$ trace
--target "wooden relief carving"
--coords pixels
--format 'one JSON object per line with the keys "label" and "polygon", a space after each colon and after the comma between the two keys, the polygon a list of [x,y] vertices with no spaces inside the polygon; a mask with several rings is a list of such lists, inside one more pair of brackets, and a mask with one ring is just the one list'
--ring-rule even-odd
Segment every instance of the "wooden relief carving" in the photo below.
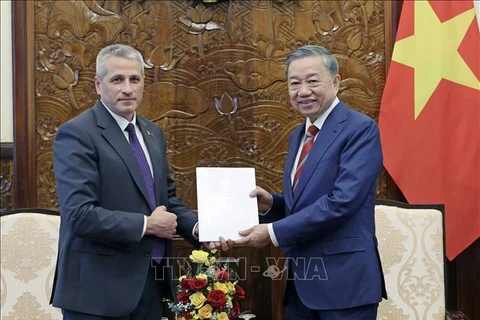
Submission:
{"label": "wooden relief carving", "polygon": [[[346,104],[377,119],[385,77],[385,22],[383,1],[271,1],[243,0],[193,1],[35,1],[36,88],[37,179],[39,206],[58,207],[52,170],[52,142],[58,126],[92,106],[97,98],[94,90],[95,58],[100,49],[110,43],[126,43],[135,47],[143,54],[147,68],[144,100],[139,109],[140,114],[159,124],[166,133],[171,174],[176,179],[179,196],[196,208],[195,170],[196,166],[252,166],[256,168],[257,183],[271,191],[280,191],[289,133],[304,120],[291,109],[284,74],[284,64],[287,54],[297,47],[307,44],[321,44],[331,50],[338,59],[342,78],[339,96]],[[387,195],[387,175],[382,173],[378,186],[379,198]]]}
{"label": "wooden relief carving", "polygon": [[12,199],[13,187],[12,183],[13,179],[13,160],[0,160],[0,212],[4,212],[12,209]]}
{"label": "wooden relief carving", "polygon": [[[347,104],[377,120],[385,77],[385,1],[237,0],[174,0],[170,1],[134,0],[111,1],[99,0],[35,0],[35,117],[37,180],[37,207],[57,208],[58,204],[53,173],[52,148],[53,140],[60,125],[91,107],[97,98],[94,88],[96,54],[106,45],[113,43],[131,44],[142,53],[146,66],[144,99],[137,112],[163,127],[168,144],[168,155],[171,175],[177,181],[177,193],[192,207],[196,208],[195,168],[199,166],[255,166],[257,183],[268,190],[281,192],[283,168],[288,146],[288,136],[303,120],[290,106],[284,71],[285,57],[293,50],[305,44],[319,44],[328,48],[338,59],[342,78],[339,97]],[[256,311],[258,319],[281,319],[282,309],[279,296],[270,307],[251,295],[246,307]],[[237,247],[235,256],[249,256],[249,262],[265,271],[265,256],[279,256],[275,249],[249,250]],[[249,270],[248,287],[254,290],[253,280],[266,282],[259,295],[266,296],[283,291],[281,281],[266,281],[262,274]],[[11,194],[11,168],[2,164],[1,193],[2,203]],[[378,183],[377,196],[386,198],[389,187],[387,173],[383,171]],[[179,252],[189,251],[183,246]]]}

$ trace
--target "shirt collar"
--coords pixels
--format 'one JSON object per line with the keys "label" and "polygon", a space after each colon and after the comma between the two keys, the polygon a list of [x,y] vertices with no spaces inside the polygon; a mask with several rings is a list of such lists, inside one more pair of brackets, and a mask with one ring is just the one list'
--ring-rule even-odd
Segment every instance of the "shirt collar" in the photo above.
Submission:
{"label": "shirt collar", "polygon": [[106,106],[100,98],[100,101],[102,104],[106,109],[112,116],[115,120],[123,132],[125,130],[129,123],[134,123],[132,124],[136,125],[136,112],[134,112],[133,118],[131,122],[130,122],[123,117],[113,112],[107,107]]}
{"label": "shirt collar", "polygon": [[[317,118],[313,124],[314,124],[320,131],[322,127],[328,116],[339,102],[338,96],[337,98],[336,96],[334,100],[328,109],[319,117]],[[306,119],[305,134],[308,129],[312,124],[311,120],[307,117]]]}

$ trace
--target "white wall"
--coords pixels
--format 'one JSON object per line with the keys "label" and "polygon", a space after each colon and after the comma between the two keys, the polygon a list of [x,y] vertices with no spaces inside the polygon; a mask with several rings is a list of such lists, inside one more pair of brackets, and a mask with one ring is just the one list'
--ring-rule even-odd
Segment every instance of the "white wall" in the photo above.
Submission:
{"label": "white wall", "polygon": [[[11,0],[0,0],[0,54],[1,58],[0,71],[0,125],[0,142],[13,142],[13,102],[12,79],[12,56],[11,27]],[[477,14],[477,20],[480,28],[480,0],[475,0],[474,2]]]}
{"label": "white wall", "polygon": [[476,0],[474,2],[474,3],[476,11],[476,15],[478,24],[479,26],[479,31],[480,29],[480,1]]}
{"label": "white wall", "polygon": [[0,142],[13,142],[13,111],[12,66],[11,12],[11,0],[1,0],[0,3],[0,127]]}

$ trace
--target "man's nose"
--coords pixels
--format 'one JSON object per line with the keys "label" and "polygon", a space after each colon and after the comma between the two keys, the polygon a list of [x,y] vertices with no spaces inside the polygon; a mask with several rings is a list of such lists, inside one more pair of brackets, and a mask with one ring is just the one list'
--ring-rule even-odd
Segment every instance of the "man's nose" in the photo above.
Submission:
{"label": "man's nose", "polygon": [[300,94],[298,95],[309,95],[311,93],[311,89],[307,83],[302,82],[300,85],[298,93]]}
{"label": "man's nose", "polygon": [[127,81],[124,82],[124,87],[123,85],[122,91],[124,94],[129,95],[133,92],[132,87],[132,86],[131,82],[127,80]]}

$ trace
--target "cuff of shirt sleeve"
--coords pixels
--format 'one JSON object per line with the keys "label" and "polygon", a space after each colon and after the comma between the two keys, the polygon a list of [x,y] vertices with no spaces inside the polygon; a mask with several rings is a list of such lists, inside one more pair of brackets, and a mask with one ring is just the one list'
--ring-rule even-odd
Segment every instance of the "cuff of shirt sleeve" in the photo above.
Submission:
{"label": "cuff of shirt sleeve", "polygon": [[269,212],[273,206],[273,202],[272,205],[264,212],[263,213],[261,212],[257,213],[261,216],[264,216],[269,213]]}
{"label": "cuff of shirt sleeve", "polygon": [[192,232],[192,236],[194,240],[198,240],[199,238],[199,236],[195,234],[195,230],[198,225],[198,221],[194,226]]}
{"label": "cuff of shirt sleeve", "polygon": [[269,235],[274,246],[279,247],[279,244],[275,235],[274,228],[273,230],[273,225],[274,224],[270,223],[267,225],[268,229]]}
{"label": "cuff of shirt sleeve", "polygon": [[144,222],[142,234],[142,239],[145,234],[147,226],[147,216],[144,216]]}

